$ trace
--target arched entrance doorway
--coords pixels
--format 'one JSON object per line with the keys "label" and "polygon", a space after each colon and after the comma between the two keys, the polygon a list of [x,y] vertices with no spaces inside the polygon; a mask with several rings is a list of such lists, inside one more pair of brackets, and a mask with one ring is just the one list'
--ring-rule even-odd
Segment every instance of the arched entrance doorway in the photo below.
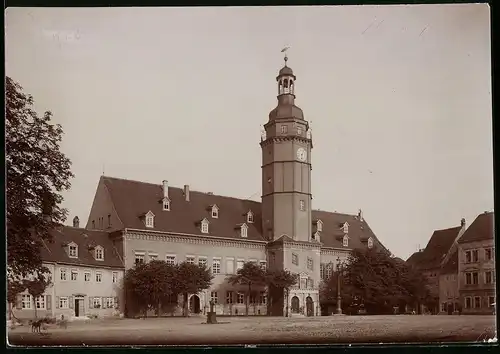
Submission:
{"label": "arched entrance doorway", "polygon": [[311,297],[309,295],[306,299],[306,315],[309,316],[314,316],[314,303]]}
{"label": "arched entrance doorway", "polygon": [[293,296],[291,300],[291,312],[294,313],[299,313],[300,310],[299,299],[297,296]]}
{"label": "arched entrance doorway", "polygon": [[197,296],[199,295],[192,295],[189,301],[189,309],[191,313],[199,314],[200,312],[200,298]]}

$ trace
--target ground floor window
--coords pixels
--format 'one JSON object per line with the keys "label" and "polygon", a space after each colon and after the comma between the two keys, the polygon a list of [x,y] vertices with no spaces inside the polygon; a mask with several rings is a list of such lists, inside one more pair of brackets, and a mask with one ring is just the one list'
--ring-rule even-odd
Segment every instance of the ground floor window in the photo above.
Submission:
{"label": "ground floor window", "polygon": [[447,303],[445,302],[441,304],[441,312],[446,312],[447,310]]}
{"label": "ground floor window", "polygon": [[232,304],[233,302],[233,292],[231,291],[227,291],[226,296],[226,303],[228,304]]}
{"label": "ground floor window", "polygon": [[29,295],[22,295],[22,309],[31,309],[31,295],[27,294]]}
{"label": "ground floor window", "polygon": [[102,304],[101,301],[101,297],[94,297],[92,302],[93,306],[93,308],[101,308]]}
{"label": "ground floor window", "polygon": [[216,291],[212,291],[210,297],[211,301],[215,304],[219,303],[218,302],[218,293]]}
{"label": "ground floor window", "polygon": [[465,297],[465,308],[468,309],[472,308],[472,298],[470,297]]}
{"label": "ground floor window", "polygon": [[37,297],[35,303],[36,301],[36,308],[39,309],[44,309],[46,308],[45,297],[46,296],[42,295]]}
{"label": "ground floor window", "polygon": [[239,292],[237,295],[237,303],[239,304],[243,304],[244,302],[244,293]]}
{"label": "ground floor window", "polygon": [[475,297],[474,298],[474,308],[481,308],[481,297],[477,296]]}
{"label": "ground floor window", "polygon": [[489,296],[488,299],[488,303],[489,307],[493,307],[496,306],[492,304],[495,304],[495,296]]}
{"label": "ground floor window", "polygon": [[114,308],[115,302],[114,304],[114,299],[113,297],[110,297],[106,298],[106,308]]}
{"label": "ground floor window", "polygon": [[59,300],[59,308],[64,309],[70,308],[69,307],[69,302],[68,297],[60,297]]}
{"label": "ground floor window", "polygon": [[267,296],[265,292],[261,292],[259,298],[259,302],[261,305],[265,305],[267,302]]}

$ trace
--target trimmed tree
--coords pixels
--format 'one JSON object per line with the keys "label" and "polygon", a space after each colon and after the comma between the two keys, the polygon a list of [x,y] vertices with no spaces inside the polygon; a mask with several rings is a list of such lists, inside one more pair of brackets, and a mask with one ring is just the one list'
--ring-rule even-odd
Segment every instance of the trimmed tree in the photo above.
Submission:
{"label": "trimmed tree", "polygon": [[13,312],[13,308],[15,305],[17,301],[18,295],[23,292],[26,288],[26,285],[22,282],[8,279],[7,299],[9,306],[9,321],[13,318],[18,319],[14,316]]}
{"label": "trimmed tree", "polygon": [[[266,283],[269,289],[269,293],[273,293],[277,292],[284,295],[283,296],[286,306],[286,310],[285,314],[288,318],[289,314],[288,312],[289,308],[288,304],[290,288],[296,285],[298,281],[298,275],[289,271],[285,269],[277,271],[268,270],[266,274]],[[271,306],[272,299],[270,299],[270,308]]]}
{"label": "trimmed tree", "polygon": [[44,294],[45,290],[49,287],[51,283],[51,279],[46,279],[43,274],[31,280],[24,280],[24,286],[33,299],[34,311],[35,320],[37,317],[37,312],[36,299]]}
{"label": "trimmed tree", "polygon": [[173,282],[174,283],[173,288],[176,294],[183,294],[183,316],[187,317],[189,312],[188,309],[188,302],[189,294],[196,294],[203,290],[208,289],[211,285],[213,277],[214,277],[210,269],[205,266],[201,265],[183,262],[175,266],[175,270]]}
{"label": "trimmed tree", "polygon": [[227,279],[228,283],[232,285],[242,285],[247,287],[247,290],[245,300],[245,315],[248,316],[249,312],[249,305],[250,295],[252,291],[252,286],[266,285],[266,274],[264,270],[258,265],[254,262],[247,262],[243,264],[243,267],[238,270],[236,274],[230,275]]}
{"label": "trimmed tree", "polygon": [[54,226],[62,224],[66,220],[67,211],[59,206],[63,200],[61,193],[70,188],[70,180],[73,176],[70,170],[71,162],[60,150],[63,133],[62,126],[51,124],[51,112],[46,112],[40,117],[34,110],[32,96],[24,93],[20,85],[7,76],[6,83],[5,147],[6,152],[7,236],[7,274],[10,278],[20,280],[30,275],[43,274],[46,270],[42,265],[40,250],[43,245],[43,240],[51,240],[49,232]]}
{"label": "trimmed tree", "polygon": [[146,318],[148,310],[154,309],[158,316],[161,313],[162,304],[168,302],[169,298],[174,292],[174,286],[173,282],[176,272],[175,266],[168,264],[164,261],[159,260],[155,260],[145,264],[140,264],[126,271],[123,284],[124,286],[127,310],[127,316],[133,316],[138,313],[142,313]]}

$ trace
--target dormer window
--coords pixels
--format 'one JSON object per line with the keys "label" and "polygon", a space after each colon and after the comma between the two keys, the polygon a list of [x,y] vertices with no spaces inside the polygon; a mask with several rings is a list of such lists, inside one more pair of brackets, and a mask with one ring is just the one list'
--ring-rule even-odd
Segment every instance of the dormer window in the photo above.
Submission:
{"label": "dormer window", "polygon": [[201,232],[207,234],[209,231],[209,224],[208,220],[204,219],[201,222]]}
{"label": "dormer window", "polygon": [[163,206],[163,211],[170,211],[170,199],[168,198],[164,198],[162,202]]}
{"label": "dormer window", "polygon": [[101,261],[105,260],[104,259],[104,251],[103,247],[99,246],[96,246],[94,250],[95,259]]}
{"label": "dormer window", "polygon": [[78,258],[78,246],[74,243],[70,243],[68,246],[68,254],[70,258]]}
{"label": "dormer window", "polygon": [[342,227],[344,233],[347,234],[348,232],[349,224],[346,222],[345,222]]}
{"label": "dormer window", "polygon": [[316,232],[312,235],[312,239],[318,242],[320,242],[320,235],[318,231]]}
{"label": "dormer window", "polygon": [[211,209],[211,217],[214,218],[218,218],[219,209],[218,208],[216,205],[213,205]]}
{"label": "dormer window", "polygon": [[254,213],[253,215],[252,211],[249,211],[247,214],[247,222],[249,223],[253,223],[254,221]]}
{"label": "dormer window", "polygon": [[322,232],[323,230],[323,222],[320,220],[318,220],[317,223],[317,230],[318,232]]}
{"label": "dormer window", "polygon": [[241,227],[241,237],[246,238],[248,237],[248,226],[245,224],[244,223]]}
{"label": "dormer window", "polygon": [[150,211],[145,215],[145,223],[146,227],[151,228],[155,227],[154,226],[154,219],[155,215]]}
{"label": "dormer window", "polygon": [[349,238],[346,234],[343,238],[343,245],[344,247],[348,247],[349,242]]}
{"label": "dormer window", "polygon": [[367,245],[369,249],[373,248],[373,240],[371,236],[368,240]]}

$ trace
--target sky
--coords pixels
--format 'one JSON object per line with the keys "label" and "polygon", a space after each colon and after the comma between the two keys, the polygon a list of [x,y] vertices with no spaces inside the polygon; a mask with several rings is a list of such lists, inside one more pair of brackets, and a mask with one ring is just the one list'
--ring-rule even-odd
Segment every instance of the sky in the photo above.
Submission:
{"label": "sky", "polygon": [[171,186],[190,185],[191,189],[222,195],[261,200],[261,131],[276,103],[277,85],[275,78],[283,63],[282,47],[290,46],[288,63],[296,75],[296,102],[311,125],[314,148],[312,152],[312,188],[314,209],[356,214],[359,208],[378,238],[398,257],[405,258],[426,245],[434,230],[458,226],[462,217],[470,224],[478,214],[493,210],[493,163],[492,140],[490,19],[488,4],[442,5],[301,7],[145,8],[7,8],[6,13],[6,73],[34,97],[37,112],[52,111],[54,122],[62,124],[65,134],[61,149],[73,161],[72,189],[64,193],[69,223],[76,214],[85,225],[100,175],[104,175],[160,184],[166,178]]}

